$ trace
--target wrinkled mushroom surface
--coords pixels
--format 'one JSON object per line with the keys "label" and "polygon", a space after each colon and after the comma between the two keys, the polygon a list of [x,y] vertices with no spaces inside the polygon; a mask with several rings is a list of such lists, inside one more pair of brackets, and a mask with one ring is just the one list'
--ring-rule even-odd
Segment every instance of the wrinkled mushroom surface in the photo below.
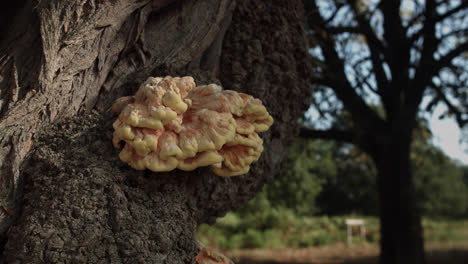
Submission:
{"label": "wrinkled mushroom surface", "polygon": [[272,125],[273,120],[260,100],[256,99],[249,95],[228,90],[224,90],[219,86],[215,84],[196,86],[192,77],[172,77],[168,76],[163,78],[159,77],[150,77],[142,84],[134,97],[125,97],[118,99],[112,107],[112,111],[120,113],[118,119],[113,123],[114,130],[113,143],[116,148],[120,148],[120,142],[124,141],[125,145],[119,155],[120,159],[135,169],[140,170],[149,169],[156,172],[170,171],[177,168],[188,172],[202,166],[210,166],[215,174],[222,176],[232,176],[244,174],[249,171],[251,163],[258,160],[263,150],[263,142],[257,133],[265,131]]}

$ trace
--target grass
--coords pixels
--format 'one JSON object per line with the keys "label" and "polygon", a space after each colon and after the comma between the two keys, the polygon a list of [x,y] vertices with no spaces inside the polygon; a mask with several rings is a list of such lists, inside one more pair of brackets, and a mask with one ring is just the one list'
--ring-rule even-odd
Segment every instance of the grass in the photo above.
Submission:
{"label": "grass", "polygon": [[[346,242],[346,226],[344,220],[348,218],[360,218],[366,221],[366,233],[364,241],[360,240],[357,230],[353,237],[353,243],[365,243],[376,244],[379,240],[379,226],[378,219],[374,217],[353,216],[321,217],[297,217],[289,210],[270,210],[266,212],[258,212],[254,214],[242,217],[235,213],[230,212],[224,217],[219,219],[214,226],[201,225],[197,233],[197,238],[207,246],[225,250],[261,248],[279,249],[290,248],[305,248]],[[425,242],[468,241],[468,220],[424,219],[423,223]]]}
{"label": "grass", "polygon": [[439,220],[423,219],[424,236],[426,241],[441,242],[468,241],[468,220],[455,220],[437,219]]}
{"label": "grass", "polygon": [[[365,243],[348,245],[345,243],[335,243],[331,245],[298,249],[284,249],[280,250],[268,249],[242,249],[226,251],[225,254],[238,264],[335,264],[378,264],[379,254],[379,247],[377,244]],[[462,243],[458,242],[427,242],[425,251],[427,264],[466,264],[468,259],[468,246],[466,242]]]}

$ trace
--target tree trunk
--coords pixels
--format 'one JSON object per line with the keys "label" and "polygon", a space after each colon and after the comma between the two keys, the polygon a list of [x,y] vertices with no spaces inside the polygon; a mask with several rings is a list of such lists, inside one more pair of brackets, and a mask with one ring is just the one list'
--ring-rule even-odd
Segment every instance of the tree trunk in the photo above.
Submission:
{"label": "tree trunk", "polygon": [[[92,0],[23,0],[15,10],[1,9],[0,17],[10,22],[1,24],[0,65],[0,199],[3,209],[0,213],[0,229],[4,263],[192,263],[198,251],[194,238],[197,225],[204,222],[212,223],[215,219],[252,198],[264,183],[277,175],[287,146],[295,135],[297,118],[308,106],[310,94],[309,87],[310,66],[307,61],[307,47],[304,33],[302,7],[299,0],[254,1],[210,0],[165,0],[161,1],[139,0],[96,1]],[[273,127],[263,135],[265,149],[261,158],[246,175],[229,178],[215,176],[210,170],[202,168],[191,172],[174,171],[166,173],[133,170],[118,159],[118,152],[111,144],[113,118],[106,110],[120,96],[133,94],[147,76],[194,76],[198,84],[217,82],[225,88],[248,93],[261,99],[275,119]]]}
{"label": "tree trunk", "polygon": [[387,135],[387,138],[380,148],[379,154],[375,159],[378,172],[378,180],[380,211],[381,237],[381,248],[380,263],[385,264],[420,264],[424,263],[424,248],[422,235],[421,218],[416,202],[416,198],[410,161],[410,153],[412,126],[410,122],[406,121],[397,123],[393,127],[392,132]]}

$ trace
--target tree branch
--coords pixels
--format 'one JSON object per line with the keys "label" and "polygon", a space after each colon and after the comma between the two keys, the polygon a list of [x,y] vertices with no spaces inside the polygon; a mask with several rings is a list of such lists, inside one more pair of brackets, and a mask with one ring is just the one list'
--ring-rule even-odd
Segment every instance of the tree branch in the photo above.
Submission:
{"label": "tree branch", "polygon": [[345,142],[352,143],[353,137],[351,132],[349,131],[340,130],[336,129],[322,130],[316,130],[308,128],[301,128],[300,130],[299,137],[303,138],[312,139],[316,139],[335,140]]}
{"label": "tree branch", "polygon": [[353,33],[360,34],[364,35],[368,43],[370,48],[376,48],[376,51],[386,56],[386,49],[384,45],[380,39],[379,39],[370,25],[369,21],[362,16],[358,16],[358,20],[359,26],[357,27],[352,26],[332,27],[327,27],[326,29],[327,33],[336,34],[349,33]]}
{"label": "tree branch", "polygon": [[380,124],[383,124],[380,118],[365,102],[356,92],[345,75],[343,62],[339,57],[334,47],[333,41],[327,38],[322,45],[324,55],[329,62],[330,67],[325,70],[325,81],[331,85],[329,87],[333,89],[338,98],[342,101],[345,107],[352,115],[354,120],[361,126],[367,128]]}
{"label": "tree branch", "polygon": [[400,14],[400,10],[401,0],[395,0],[393,1],[381,1],[379,5],[382,12],[384,16],[384,38],[388,46],[392,47],[394,49],[398,50],[399,47],[406,44],[406,36],[405,31],[402,24]]}
{"label": "tree branch", "polygon": [[408,30],[412,25],[413,27],[415,23],[419,20],[424,17],[424,12],[422,12],[416,15],[416,16],[412,18],[408,21],[408,25],[405,28],[406,31],[408,31]]}
{"label": "tree branch", "polygon": [[367,62],[371,59],[370,56],[365,56],[367,57],[363,57],[354,63],[352,66],[354,69],[358,68],[361,64]]}
{"label": "tree branch", "polygon": [[421,53],[420,63],[416,70],[415,76],[412,81],[414,83],[409,87],[414,87],[408,91],[408,95],[406,99],[405,104],[414,115],[418,111],[418,107],[422,99],[423,94],[426,87],[429,84],[434,73],[435,63],[433,57],[438,45],[438,41],[435,35],[435,30],[436,22],[434,18],[436,5],[435,0],[427,0],[424,12],[425,18],[424,26],[422,30],[422,35],[424,39],[423,47]]}
{"label": "tree branch", "polygon": [[384,38],[389,49],[387,59],[392,78],[390,85],[392,87],[385,91],[385,97],[384,106],[389,120],[393,120],[395,118],[399,118],[402,104],[402,99],[407,97],[406,95],[409,91],[409,85],[410,49],[411,45],[406,35],[406,29],[403,27],[400,12],[401,0],[396,1],[380,1],[379,5],[384,17]]}
{"label": "tree branch", "polygon": [[360,28],[352,26],[339,26],[341,27],[333,26],[329,26],[331,27],[327,27],[327,32],[333,34],[350,33],[362,33],[362,31]]}
{"label": "tree branch", "polygon": [[436,73],[443,68],[448,66],[454,58],[460,55],[468,50],[468,41],[461,44],[456,48],[447,53],[447,54],[439,59],[436,63],[433,68],[433,72],[434,74]]}
{"label": "tree branch", "polygon": [[324,23],[325,25],[332,21],[336,16],[337,14],[344,5],[339,3],[337,3],[336,8],[336,9],[329,18],[324,21]]}
{"label": "tree branch", "polygon": [[[436,23],[440,22],[445,19],[454,14],[464,9],[464,8],[468,8],[468,2],[466,1],[465,1],[458,6],[441,15],[437,16],[433,18],[433,22]],[[412,43],[418,39],[422,35],[423,31],[423,29],[421,29],[410,36],[409,40],[411,44]],[[407,29],[411,26],[419,19],[422,17],[428,16],[426,12],[421,12],[421,13],[411,20],[407,27],[405,28]],[[466,29],[461,29],[463,30],[458,30],[447,34],[439,38],[439,41],[444,39],[445,38],[454,34],[465,32],[466,32]]]}
{"label": "tree branch", "polygon": [[[334,26],[326,28],[326,32],[330,34],[336,34],[349,33],[362,34],[366,39],[368,43],[368,47],[370,51],[370,57],[366,57],[366,59],[361,61],[370,60],[373,66],[377,83],[378,91],[372,90],[383,97],[384,92],[383,91],[387,89],[389,81],[387,77],[383,68],[383,61],[381,57],[386,57],[386,50],[385,46],[382,42],[377,36],[375,32],[372,28],[369,21],[362,15],[357,15],[358,26]],[[352,7],[353,11],[357,14],[357,10]],[[384,101],[389,99],[384,98]],[[352,66],[356,68],[356,65]]]}
{"label": "tree branch", "polygon": [[463,34],[468,34],[468,28],[465,28],[461,29],[455,30],[443,35],[438,39],[439,41],[440,42],[446,38],[454,35]]}
{"label": "tree branch", "polygon": [[379,95],[380,95],[379,91],[377,90],[369,83],[368,78],[372,75],[372,71],[370,71],[369,74],[365,75],[366,76],[361,76],[361,74],[359,74],[355,77],[357,77],[357,82],[356,86],[361,88],[362,91],[364,91],[364,85],[366,85],[369,89],[370,90],[375,93]]}
{"label": "tree branch", "polygon": [[[388,80],[383,67],[383,61],[388,58],[388,50],[385,46],[383,42],[378,38],[370,23],[369,19],[365,19],[364,15],[359,15],[355,7],[353,9],[356,15],[357,20],[359,25],[359,31],[365,36],[368,43],[368,47],[370,52],[370,57],[373,67],[377,84],[377,93],[382,97],[383,105],[388,105],[390,102],[390,96],[388,96],[389,83],[390,81]],[[382,54],[384,58],[382,60]]]}
{"label": "tree branch", "polygon": [[462,3],[458,6],[450,10],[443,14],[436,17],[435,18],[434,20],[437,22],[439,22],[458,12],[468,7],[468,1],[462,1]]}
{"label": "tree branch", "polygon": [[[315,32],[316,38],[319,43],[326,61],[328,61],[328,66],[324,72],[324,77],[334,91],[336,95],[343,103],[345,108],[350,112],[354,122],[365,130],[375,126],[382,128],[385,126],[385,122],[376,114],[356,92],[348,80],[344,70],[344,63],[335,49],[335,40],[327,34],[327,28],[321,28],[320,25],[323,25],[323,19],[319,13],[316,13],[309,18],[309,22]],[[308,1],[309,6],[312,10],[316,10],[317,8],[315,1]]]}
{"label": "tree branch", "polygon": [[435,90],[437,95],[436,96],[439,100],[443,101],[447,107],[450,113],[454,114],[456,119],[459,126],[462,127],[468,123],[468,120],[463,119],[463,112],[458,109],[455,105],[453,105],[442,90],[442,86],[438,86],[433,82],[432,81],[432,86],[434,90]]}

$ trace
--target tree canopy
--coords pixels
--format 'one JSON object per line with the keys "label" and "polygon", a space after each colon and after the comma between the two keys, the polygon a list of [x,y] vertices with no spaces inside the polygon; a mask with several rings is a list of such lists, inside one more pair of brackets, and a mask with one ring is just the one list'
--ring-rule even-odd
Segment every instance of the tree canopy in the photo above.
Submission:
{"label": "tree canopy", "polygon": [[[298,215],[344,215],[348,214],[377,215],[379,206],[376,182],[377,171],[371,157],[353,145],[320,140],[305,140],[299,138],[289,149],[282,176],[264,187],[263,192],[239,214],[245,215],[254,212],[259,208],[289,209]],[[468,167],[451,159],[440,149],[432,144],[430,135],[425,129],[416,131],[415,139],[412,145],[411,160],[414,174],[417,203],[423,215],[438,218],[455,218],[468,216],[468,182],[465,182],[464,176]]]}
{"label": "tree canopy", "polygon": [[[466,51],[468,47],[468,5],[468,1],[414,0],[379,1],[375,0],[304,0],[307,22],[307,33],[310,39],[310,59],[316,66],[315,108],[321,117],[332,119],[341,116],[344,110],[350,115],[349,126],[321,126],[313,125],[301,132],[302,137],[332,139],[354,143],[372,158],[377,170],[377,187],[379,195],[381,230],[381,263],[424,263],[421,219],[415,189],[415,182],[410,157],[413,133],[423,113],[432,112],[438,104],[445,106],[446,110],[440,117],[454,117],[462,129],[468,122],[468,93],[467,89],[468,71]],[[383,106],[379,112],[373,105]],[[394,228],[396,222],[402,229]]]}
{"label": "tree canopy", "polygon": [[[467,1],[392,1],[358,0],[336,1],[321,0],[317,1],[305,1],[308,23],[312,58],[316,63],[319,73],[316,82],[319,84],[315,92],[316,108],[324,117],[334,117],[343,108],[352,113],[354,122],[360,115],[372,118],[366,122],[376,120],[389,121],[400,111],[432,111],[439,104],[446,105],[446,110],[440,117],[454,117],[462,128],[468,121],[468,55],[468,18],[466,14],[468,7]],[[369,105],[381,103],[383,107],[382,114],[375,113]],[[366,121],[360,121],[355,125],[360,125]]]}

